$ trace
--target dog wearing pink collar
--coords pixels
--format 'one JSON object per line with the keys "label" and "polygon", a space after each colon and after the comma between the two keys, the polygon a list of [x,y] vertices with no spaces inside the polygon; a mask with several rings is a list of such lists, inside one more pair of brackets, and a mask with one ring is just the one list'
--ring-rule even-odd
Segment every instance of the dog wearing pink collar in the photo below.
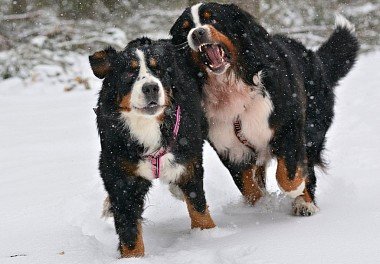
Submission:
{"label": "dog wearing pink collar", "polygon": [[144,247],[141,222],[144,205],[144,200],[153,180],[157,179],[170,185],[170,189],[179,198],[185,201],[190,215],[192,228],[206,229],[215,227],[207,206],[203,186],[202,150],[207,128],[201,104],[201,96],[194,79],[188,73],[185,58],[177,54],[177,49],[167,40],[153,41],[147,38],[140,38],[129,43],[123,51],[118,52],[112,48],[94,53],[89,59],[94,75],[103,80],[96,109],[98,130],[101,144],[101,151],[99,165],[100,174],[109,197],[107,201],[110,206],[105,209],[113,215],[116,229],[120,242],[119,248],[122,257],[138,257],[144,255]]}

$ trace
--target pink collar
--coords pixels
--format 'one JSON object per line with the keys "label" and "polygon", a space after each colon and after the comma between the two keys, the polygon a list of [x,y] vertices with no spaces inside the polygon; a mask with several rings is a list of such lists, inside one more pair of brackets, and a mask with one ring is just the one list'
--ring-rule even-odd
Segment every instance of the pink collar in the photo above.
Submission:
{"label": "pink collar", "polygon": [[152,171],[153,175],[156,179],[160,177],[161,165],[161,159],[165,154],[169,152],[177,138],[180,126],[181,116],[181,109],[179,105],[178,105],[176,109],[176,121],[173,130],[173,136],[172,140],[167,147],[167,148],[162,147],[155,152],[149,155],[145,155],[144,157],[150,160],[150,161],[152,165]]}

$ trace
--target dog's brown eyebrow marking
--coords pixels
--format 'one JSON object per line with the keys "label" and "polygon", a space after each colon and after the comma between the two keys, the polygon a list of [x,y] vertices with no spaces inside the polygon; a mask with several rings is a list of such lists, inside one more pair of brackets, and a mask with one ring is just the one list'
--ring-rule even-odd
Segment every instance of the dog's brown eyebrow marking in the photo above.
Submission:
{"label": "dog's brown eyebrow marking", "polygon": [[150,66],[154,68],[157,67],[158,64],[157,59],[153,58],[150,58],[149,62]]}
{"label": "dog's brown eyebrow marking", "polygon": [[182,27],[184,28],[182,29],[186,29],[190,27],[190,22],[187,20],[186,19],[183,23]]}
{"label": "dog's brown eyebrow marking", "polygon": [[136,60],[131,60],[131,68],[133,69],[137,69],[139,66],[139,62]]}
{"label": "dog's brown eyebrow marking", "polygon": [[211,11],[208,10],[203,13],[203,17],[206,19],[209,19],[211,16],[212,15]]}

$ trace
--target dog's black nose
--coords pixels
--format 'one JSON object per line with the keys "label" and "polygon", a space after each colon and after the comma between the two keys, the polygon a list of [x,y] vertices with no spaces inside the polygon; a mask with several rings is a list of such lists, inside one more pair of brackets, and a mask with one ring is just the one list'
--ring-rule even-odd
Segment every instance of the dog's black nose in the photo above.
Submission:
{"label": "dog's black nose", "polygon": [[192,38],[195,40],[199,40],[204,36],[206,35],[206,30],[203,28],[199,28],[195,30],[194,30],[192,34]]}
{"label": "dog's black nose", "polygon": [[158,94],[159,88],[158,84],[154,83],[147,83],[142,86],[142,92],[143,92],[145,96],[153,96]]}

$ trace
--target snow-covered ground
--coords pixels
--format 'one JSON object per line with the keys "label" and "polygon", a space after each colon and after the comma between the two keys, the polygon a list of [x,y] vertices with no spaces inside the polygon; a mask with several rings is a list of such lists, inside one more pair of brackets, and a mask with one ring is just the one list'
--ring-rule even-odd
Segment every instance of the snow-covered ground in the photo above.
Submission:
{"label": "snow-covered ground", "polygon": [[[227,172],[209,146],[205,146],[205,188],[212,215],[218,227],[213,230],[199,231],[190,229],[190,221],[184,203],[172,198],[165,185],[155,182],[146,203],[144,230],[146,256],[141,259],[118,259],[117,240],[112,222],[100,218],[102,204],[105,194],[97,169],[97,160],[100,147],[95,125],[95,116],[92,110],[97,98],[96,89],[63,93],[61,87],[42,80],[26,86],[17,79],[0,82],[0,263],[54,264],[63,263],[247,263],[380,263],[380,139],[379,135],[380,123],[380,52],[362,56],[354,69],[337,89],[336,120],[328,135],[327,157],[330,162],[328,174],[319,173],[317,197],[321,211],[313,217],[301,218],[290,215],[290,200],[278,194],[274,178],[274,162],[268,174],[270,194],[255,207],[245,205]],[[90,75],[89,67],[83,59],[82,69],[87,69],[86,74]],[[92,84],[100,84],[93,79]]]}

